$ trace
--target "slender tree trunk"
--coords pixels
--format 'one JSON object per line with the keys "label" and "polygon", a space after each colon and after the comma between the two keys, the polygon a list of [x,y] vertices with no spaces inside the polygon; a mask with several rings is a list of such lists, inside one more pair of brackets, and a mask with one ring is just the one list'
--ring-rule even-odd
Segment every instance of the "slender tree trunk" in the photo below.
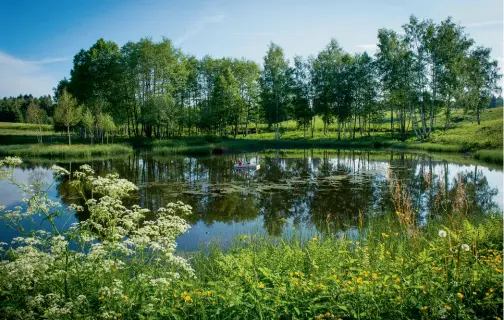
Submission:
{"label": "slender tree trunk", "polygon": [[70,134],[69,125],[67,125],[67,129],[68,141],[69,145],[71,145],[71,139]]}
{"label": "slender tree trunk", "polygon": [[480,105],[481,99],[478,99],[478,102],[476,108],[477,120],[477,124],[480,125]]}

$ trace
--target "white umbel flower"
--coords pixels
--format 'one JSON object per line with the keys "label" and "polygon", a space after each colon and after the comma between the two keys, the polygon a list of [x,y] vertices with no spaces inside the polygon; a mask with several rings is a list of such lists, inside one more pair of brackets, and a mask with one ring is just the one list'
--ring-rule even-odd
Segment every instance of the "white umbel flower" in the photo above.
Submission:
{"label": "white umbel flower", "polygon": [[447,236],[447,232],[443,230],[439,230],[438,234],[439,236],[440,237],[445,238]]}
{"label": "white umbel flower", "polygon": [[462,244],[460,248],[461,248],[462,251],[470,251],[470,246],[466,244]]}

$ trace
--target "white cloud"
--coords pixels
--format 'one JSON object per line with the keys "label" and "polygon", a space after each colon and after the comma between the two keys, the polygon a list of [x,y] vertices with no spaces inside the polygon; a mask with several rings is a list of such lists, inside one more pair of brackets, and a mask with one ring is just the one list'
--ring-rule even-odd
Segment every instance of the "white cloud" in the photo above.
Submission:
{"label": "white cloud", "polygon": [[70,60],[67,58],[51,58],[34,61],[30,61],[18,59],[0,51],[0,97],[9,96],[16,96],[20,94],[32,94],[36,96],[44,95],[52,93],[52,88],[56,86],[59,80],[47,74],[43,67],[43,65],[55,63]]}
{"label": "white cloud", "polygon": [[476,22],[465,24],[466,27],[471,28],[476,28],[481,27],[498,25],[502,25],[503,22],[500,20],[496,20],[492,21],[488,21]]}
{"label": "white cloud", "polygon": [[206,16],[202,18],[202,19],[198,21],[184,34],[180,37],[176,39],[175,39],[174,43],[175,47],[180,45],[188,39],[193,36],[199,33],[203,28],[209,24],[216,23],[220,23],[225,17],[225,15],[221,14],[218,15]]}

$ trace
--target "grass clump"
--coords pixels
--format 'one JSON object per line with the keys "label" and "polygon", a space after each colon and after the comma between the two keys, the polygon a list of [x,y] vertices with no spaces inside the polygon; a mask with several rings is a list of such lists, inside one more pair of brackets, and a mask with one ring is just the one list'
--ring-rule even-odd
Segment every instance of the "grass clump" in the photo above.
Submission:
{"label": "grass clump", "polygon": [[475,152],[474,156],[476,159],[484,161],[498,164],[502,164],[504,163],[503,158],[503,151],[502,149],[500,150],[479,150]]}
{"label": "grass clump", "polygon": [[90,145],[81,144],[69,145],[49,145],[34,144],[30,145],[10,145],[0,146],[0,155],[7,155],[25,157],[49,157],[60,158],[83,157],[87,157],[107,155],[116,155],[121,154],[130,153],[134,150],[130,146],[122,144]]}

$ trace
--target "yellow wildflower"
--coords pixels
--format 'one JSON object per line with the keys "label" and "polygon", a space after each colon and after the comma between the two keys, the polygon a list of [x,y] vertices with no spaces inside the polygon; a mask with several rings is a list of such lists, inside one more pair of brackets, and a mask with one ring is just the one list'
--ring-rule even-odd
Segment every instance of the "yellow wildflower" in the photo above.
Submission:
{"label": "yellow wildflower", "polygon": [[328,318],[332,315],[331,314],[330,312],[326,312],[325,317]]}
{"label": "yellow wildflower", "polygon": [[372,276],[373,280],[376,280],[378,277],[379,276],[375,273],[374,272]]}
{"label": "yellow wildflower", "polygon": [[494,289],[492,288],[489,289],[490,292],[494,292]]}
{"label": "yellow wildflower", "polygon": [[391,253],[388,249],[386,252],[387,255],[390,255]]}
{"label": "yellow wildflower", "polygon": [[451,311],[451,307],[449,305],[445,305],[445,309],[449,311],[450,309]]}
{"label": "yellow wildflower", "polygon": [[114,316],[119,317],[122,315],[119,313],[118,313]]}
{"label": "yellow wildflower", "polygon": [[362,284],[363,283],[363,279],[359,277],[358,279],[357,277],[357,282],[358,284]]}
{"label": "yellow wildflower", "polygon": [[473,292],[472,291],[473,295],[477,295],[477,292]]}
{"label": "yellow wildflower", "polygon": [[259,282],[258,287],[260,288],[264,288],[265,286],[263,282]]}
{"label": "yellow wildflower", "polygon": [[387,238],[390,236],[385,233],[381,233],[381,234],[383,238]]}
{"label": "yellow wildflower", "polygon": [[429,307],[428,306],[424,306],[420,309],[423,311],[427,310]]}
{"label": "yellow wildflower", "polygon": [[395,282],[398,283],[402,282],[400,281],[402,280],[398,277],[399,278],[396,278]]}
{"label": "yellow wildflower", "polygon": [[124,295],[126,296],[123,296],[123,299],[126,301],[128,301],[129,297],[128,299],[128,296]]}
{"label": "yellow wildflower", "polygon": [[103,295],[99,297],[99,300],[104,300],[105,298]]}
{"label": "yellow wildflower", "polygon": [[317,265],[314,266],[315,270],[319,270],[319,266]]}
{"label": "yellow wildflower", "polygon": [[464,295],[463,294],[459,292],[458,294],[457,292],[457,296],[459,299],[463,299],[464,297]]}
{"label": "yellow wildflower", "polygon": [[192,297],[188,295],[184,297],[184,301],[187,302],[191,302],[194,300],[191,298]]}
{"label": "yellow wildflower", "polygon": [[317,241],[318,240],[317,237],[313,237],[312,240],[313,241]]}

